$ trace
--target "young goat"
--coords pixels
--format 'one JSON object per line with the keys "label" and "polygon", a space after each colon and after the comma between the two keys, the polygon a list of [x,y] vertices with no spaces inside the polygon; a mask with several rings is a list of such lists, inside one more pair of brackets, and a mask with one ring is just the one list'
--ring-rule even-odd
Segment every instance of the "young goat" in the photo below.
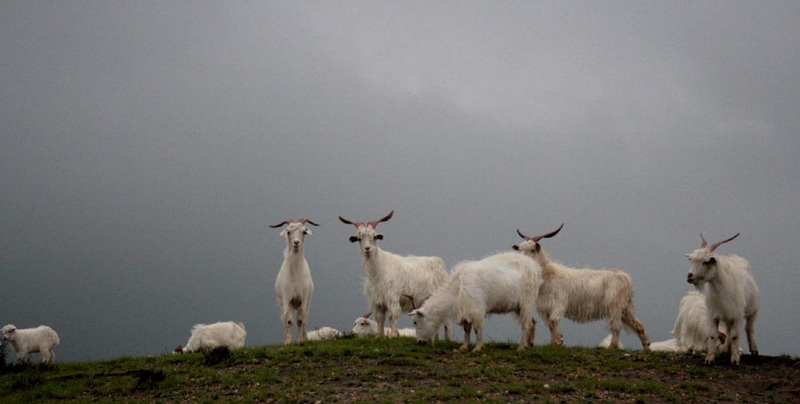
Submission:
{"label": "young goat", "polygon": [[[720,245],[736,238],[739,233],[730,238],[707,246],[706,240],[701,236],[702,243],[700,248],[687,255],[692,267],[687,275],[687,281],[699,289],[708,284],[706,299],[708,328],[714,330],[722,321],[729,335],[720,349],[724,352],[730,352],[731,363],[739,365],[740,361],[740,349],[730,349],[738,346],[740,329],[744,321],[750,351],[751,355],[759,355],[754,333],[755,321],[758,313],[760,296],[748,260],[735,255],[720,255],[713,253]],[[713,363],[716,354],[717,334],[712,332],[708,335],[705,363]]]}
{"label": "young goat", "polygon": [[[351,333],[357,337],[373,337],[378,335],[378,325],[376,321],[369,319],[370,313],[369,313],[357,318],[354,322],[354,326]],[[400,337],[415,337],[416,335],[415,329],[411,328],[402,328],[398,330]],[[384,336],[388,333],[390,329],[384,329]]]}
{"label": "young goat", "polygon": [[43,325],[36,328],[24,329],[19,329],[11,323],[2,327],[2,338],[10,343],[14,349],[17,355],[17,363],[20,363],[30,353],[41,353],[42,363],[51,364],[55,357],[54,348],[59,345],[60,341],[58,334],[52,328]]}
{"label": "young goat", "polygon": [[330,340],[334,339],[343,338],[344,334],[340,331],[334,328],[325,326],[321,328],[311,331],[307,333],[307,340],[311,341]]}
{"label": "young goat", "polygon": [[319,225],[306,218],[302,218],[297,222],[287,220],[269,227],[276,228],[288,225],[280,234],[287,239],[287,246],[283,253],[284,258],[275,283],[276,296],[282,311],[281,318],[285,330],[284,337],[284,344],[290,344],[292,340],[292,328],[294,317],[292,310],[296,310],[297,316],[297,341],[305,341],[307,337],[307,322],[311,300],[314,288],[309,266],[304,256],[304,240],[306,235],[313,234],[304,224]]}
{"label": "young goat", "polygon": [[484,345],[482,333],[485,315],[489,314],[513,312],[518,319],[523,332],[518,351],[534,343],[535,319],[531,316],[541,282],[541,268],[533,259],[525,255],[508,252],[493,255],[478,261],[465,261],[458,264],[454,269],[447,283],[438,289],[417,309],[409,313],[416,328],[417,341],[433,343],[439,325],[448,320],[462,325],[465,333],[464,341],[459,350],[466,352],[469,348],[471,331],[474,327],[477,341],[472,352],[480,351]]}
{"label": "young goat", "polygon": [[[377,336],[384,336],[384,324],[387,311],[389,316],[389,337],[399,337],[398,322],[400,312],[409,312],[413,310],[410,299],[404,295],[410,296],[417,301],[423,301],[448,279],[444,261],[438,257],[400,256],[381,249],[377,244],[377,240],[383,240],[383,235],[375,232],[379,223],[387,221],[394,215],[392,210],[388,215],[377,221],[367,222],[353,222],[340,216],[341,222],[356,226],[356,234],[350,237],[351,242],[359,242],[361,253],[363,257],[362,264],[366,271],[366,280],[364,286],[364,292],[369,301],[378,326]],[[452,331],[449,323],[445,323],[445,333],[448,340],[452,340]]]}
{"label": "young goat", "polygon": [[632,280],[627,273],[619,269],[598,270],[584,269],[575,269],[550,260],[546,252],[539,243],[540,239],[553,237],[563,228],[563,224],[558,229],[550,233],[534,237],[528,237],[517,231],[524,241],[512,248],[535,259],[543,269],[543,284],[539,292],[536,305],[541,318],[549,327],[551,336],[550,344],[563,345],[563,336],[558,325],[562,317],[579,322],[585,322],[607,318],[612,334],[610,347],[619,348],[619,335],[623,324],[637,333],[644,348],[647,349],[650,343],[643,325],[634,315]]}
{"label": "young goat", "polygon": [[244,323],[237,321],[230,321],[210,324],[197,324],[192,328],[191,335],[185,347],[178,346],[172,353],[187,353],[199,351],[209,351],[221,347],[232,349],[244,347],[247,334]]}

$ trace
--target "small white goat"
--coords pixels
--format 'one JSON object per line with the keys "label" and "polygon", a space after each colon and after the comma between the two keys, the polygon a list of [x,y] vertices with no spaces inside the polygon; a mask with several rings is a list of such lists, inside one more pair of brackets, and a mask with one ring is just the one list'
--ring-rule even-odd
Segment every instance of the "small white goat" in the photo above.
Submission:
{"label": "small white goat", "polygon": [[654,351],[687,352],[706,351],[708,338],[711,332],[716,332],[720,341],[724,342],[726,335],[722,324],[719,329],[709,328],[709,324],[705,296],[699,291],[694,290],[687,293],[681,300],[678,313],[671,334],[674,338],[664,341],[651,343],[650,349]]}
{"label": "small white goat", "polygon": [[549,327],[551,336],[550,344],[563,345],[563,337],[558,324],[562,317],[579,322],[585,322],[607,318],[612,335],[609,346],[613,348],[619,347],[619,335],[623,324],[636,332],[646,350],[650,344],[643,325],[635,316],[633,301],[633,292],[631,276],[619,269],[596,270],[588,269],[575,269],[550,260],[546,252],[539,243],[540,239],[553,237],[563,228],[563,224],[558,229],[550,233],[534,237],[528,237],[517,231],[524,241],[512,248],[535,259],[543,269],[543,284],[539,292],[536,305],[541,318]]}
{"label": "small white goat", "polygon": [[304,254],[304,240],[306,235],[312,235],[311,231],[306,227],[305,222],[318,227],[316,223],[306,218],[301,218],[297,223],[289,219],[269,227],[276,228],[289,225],[279,234],[287,239],[287,245],[283,253],[284,258],[275,283],[275,290],[278,302],[282,310],[281,319],[285,329],[284,338],[284,344],[290,344],[292,340],[292,327],[294,320],[294,309],[297,314],[297,341],[305,341],[307,337],[307,321],[314,287],[309,266]]}
{"label": "small white goat", "polygon": [[459,350],[466,352],[469,348],[471,331],[474,327],[477,341],[473,351],[480,351],[484,345],[482,333],[484,325],[484,319],[487,314],[515,313],[523,332],[518,351],[534,343],[535,319],[531,316],[541,282],[541,268],[533,259],[525,255],[509,252],[493,255],[477,261],[465,261],[458,264],[453,270],[447,283],[435,291],[421,306],[410,314],[416,329],[417,340],[422,343],[433,342],[439,326],[444,322],[449,320],[462,325],[465,333],[464,341]]}
{"label": "small white goat", "polygon": [[[723,323],[729,335],[721,347],[722,352],[730,352],[732,364],[740,364],[740,349],[731,349],[732,346],[738,347],[740,330],[744,321],[750,351],[751,355],[759,355],[755,339],[754,328],[760,304],[760,296],[748,260],[735,255],[720,255],[713,253],[720,245],[736,238],[739,233],[730,238],[707,246],[706,240],[701,236],[702,243],[700,248],[687,255],[692,265],[686,279],[699,290],[707,283],[706,305],[708,310],[707,319],[710,329],[717,329],[719,322]],[[707,340],[705,363],[713,363],[716,354],[717,334],[711,332]]]}
{"label": "small white goat", "polygon": [[[354,326],[351,332],[357,337],[373,337],[378,335],[378,323],[368,318],[372,313],[368,313],[358,318],[354,321]],[[416,331],[412,328],[400,328],[398,331],[400,337],[416,337]],[[388,335],[389,329],[384,329],[384,335]]]}
{"label": "small white goat", "polygon": [[334,339],[343,338],[344,334],[340,331],[331,327],[326,326],[321,328],[311,331],[307,333],[307,340],[311,341],[330,340]]}
{"label": "small white goat", "polygon": [[208,351],[222,347],[233,349],[244,347],[247,334],[244,323],[237,321],[229,321],[210,324],[197,324],[192,328],[191,335],[185,347],[178,346],[172,353],[189,353],[199,351]]}
{"label": "small white goat", "polygon": [[[351,242],[359,242],[361,253],[363,257],[362,264],[366,271],[366,280],[364,286],[364,292],[369,301],[378,326],[377,335],[383,336],[386,313],[388,312],[390,332],[386,336],[395,337],[399,336],[398,321],[401,312],[409,312],[414,309],[408,296],[420,302],[429,297],[447,278],[447,271],[443,260],[438,257],[400,256],[381,249],[377,244],[377,240],[383,240],[383,235],[375,232],[379,223],[387,221],[394,215],[392,210],[388,215],[377,221],[367,222],[353,222],[340,216],[341,222],[356,226],[356,234],[350,237]],[[446,338],[451,341],[452,335],[450,322],[444,324]]]}
{"label": "small white goat", "polygon": [[40,353],[42,358],[42,363],[51,364],[55,357],[54,348],[59,345],[60,341],[58,334],[52,328],[42,325],[36,328],[24,329],[19,329],[11,323],[2,327],[2,335],[3,339],[10,342],[17,355],[17,363],[22,362],[29,353]]}

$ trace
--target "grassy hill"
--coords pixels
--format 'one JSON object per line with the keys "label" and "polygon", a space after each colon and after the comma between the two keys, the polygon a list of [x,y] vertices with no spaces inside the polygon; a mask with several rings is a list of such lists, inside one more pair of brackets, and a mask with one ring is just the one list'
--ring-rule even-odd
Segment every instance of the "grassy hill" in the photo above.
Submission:
{"label": "grassy hill", "polygon": [[347,339],[282,346],[251,347],[231,352],[217,351],[205,354],[170,355],[81,363],[59,363],[50,367],[33,364],[0,369],[0,401],[6,403],[50,400],[173,401],[354,402],[445,401],[466,400],[571,402],[588,400],[661,402],[666,401],[775,401],[800,402],[800,359],[788,357],[752,357],[744,354],[742,366],[731,366],[721,359],[713,366],[702,365],[702,357],[638,351],[564,347],[536,346],[521,353],[516,352],[516,344],[490,342],[482,353],[457,353],[458,344],[442,342],[432,347],[418,345],[410,338],[395,339]]}

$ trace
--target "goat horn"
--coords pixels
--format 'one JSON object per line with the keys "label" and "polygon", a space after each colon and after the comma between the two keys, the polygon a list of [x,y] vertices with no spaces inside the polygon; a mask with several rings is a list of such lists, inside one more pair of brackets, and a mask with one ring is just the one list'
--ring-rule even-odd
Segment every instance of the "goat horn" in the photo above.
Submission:
{"label": "goat horn", "polygon": [[392,218],[394,211],[390,211],[388,215],[377,221],[374,221],[368,222],[368,226],[373,228],[374,229],[376,228],[379,223],[385,222]]}
{"label": "goat horn", "polygon": [[373,313],[371,312],[367,312],[366,314],[362,315],[362,318],[366,318],[365,319],[369,318],[369,316]]}
{"label": "goat horn", "polygon": [[309,219],[304,217],[299,220],[299,223],[303,224],[308,223],[315,226],[319,226],[320,225],[316,223]]}
{"label": "goat horn", "polygon": [[703,236],[701,232],[700,235],[702,241],[701,244],[701,248],[705,248],[707,246],[707,242],[705,238]]}
{"label": "goat horn", "polygon": [[530,239],[530,237],[528,237],[521,233],[519,229],[517,229],[518,236],[519,234],[520,236],[521,237],[526,240]]}
{"label": "goat horn", "polygon": [[358,228],[365,225],[364,224],[363,222],[354,222],[344,218],[341,216],[339,216],[340,221],[346,224],[354,225],[357,229]]}
{"label": "goat horn", "polygon": [[554,236],[560,232],[564,225],[564,223],[562,223],[562,224],[559,228],[552,232],[538,236],[531,238],[532,241],[537,242],[543,238],[550,238]]}
{"label": "goat horn", "polygon": [[718,247],[723,244],[732,240],[739,236],[740,233],[736,233],[735,235],[727,239],[713,244],[709,247],[709,251],[712,252]]}
{"label": "goat horn", "polygon": [[270,225],[269,227],[273,228],[277,228],[282,226],[285,225],[293,223],[291,219],[288,219],[278,224],[274,225]]}
{"label": "goat horn", "polygon": [[409,295],[405,294],[403,294],[403,296],[409,299],[411,303],[412,307],[412,309],[416,310],[417,308],[413,297]]}

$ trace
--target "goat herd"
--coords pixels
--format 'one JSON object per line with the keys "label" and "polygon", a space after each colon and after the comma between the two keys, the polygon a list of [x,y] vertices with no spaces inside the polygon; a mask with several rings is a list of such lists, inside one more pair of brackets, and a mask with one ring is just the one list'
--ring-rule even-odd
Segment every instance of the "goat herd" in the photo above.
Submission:
{"label": "goat herd", "polygon": [[[412,336],[422,343],[433,343],[443,327],[446,339],[452,340],[452,324],[462,325],[465,337],[460,349],[463,353],[469,349],[471,333],[475,333],[476,343],[472,351],[480,351],[484,344],[482,333],[486,314],[514,313],[522,332],[519,351],[533,344],[536,321],[533,316],[533,307],[550,330],[550,344],[563,345],[563,337],[559,325],[561,317],[580,322],[606,319],[612,334],[600,346],[619,348],[621,328],[637,333],[644,349],[679,352],[706,351],[705,363],[712,363],[718,353],[729,353],[731,364],[740,364],[739,332],[744,322],[750,354],[758,355],[753,329],[759,306],[759,294],[748,261],[736,255],[719,255],[714,251],[740,234],[709,245],[703,237],[701,246],[687,256],[692,266],[686,280],[696,287],[681,300],[671,339],[651,344],[642,323],[635,316],[631,275],[619,269],[596,270],[571,268],[550,259],[540,242],[558,234],[563,225],[554,231],[530,238],[517,230],[523,241],[512,248],[516,251],[498,253],[479,260],[459,262],[448,275],[444,261],[437,257],[401,256],[382,249],[377,244],[384,236],[376,231],[378,224],[392,219],[393,211],[379,220],[365,223],[338,217],[342,222],[354,226],[356,231],[349,241],[358,243],[367,279],[363,287],[376,321],[368,320],[369,314],[357,319],[353,331],[356,336]],[[297,221],[287,220],[269,227],[283,229],[281,234],[287,241],[282,264],[275,283],[275,291],[281,310],[285,344],[291,343],[293,327],[296,323],[298,341],[339,338],[343,333],[327,326],[307,333],[307,320],[314,287],[309,266],[304,255],[305,236],[312,234],[307,225],[319,226],[311,220],[304,218]],[[175,352],[189,352],[217,347],[239,348],[244,346],[246,335],[245,326],[240,322],[224,322],[207,325],[196,324],[185,347],[177,347]],[[52,362],[59,339],[55,331],[46,326],[29,329],[17,329],[13,324],[2,327],[3,339],[10,342],[20,362],[31,352],[41,352],[43,362]],[[398,320],[401,313],[409,313],[415,329],[398,330]],[[383,327],[388,315],[389,329]]]}

